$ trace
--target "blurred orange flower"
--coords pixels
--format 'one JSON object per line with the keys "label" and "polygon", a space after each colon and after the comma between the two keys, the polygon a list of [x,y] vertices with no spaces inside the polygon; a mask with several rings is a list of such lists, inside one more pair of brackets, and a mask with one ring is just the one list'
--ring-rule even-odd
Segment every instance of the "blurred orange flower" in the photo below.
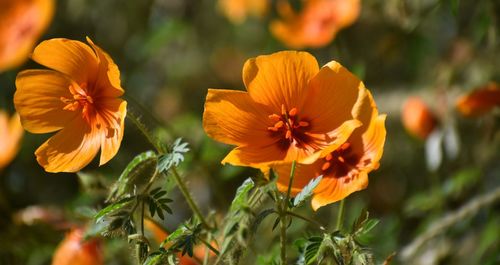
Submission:
{"label": "blurred orange flower", "polygon": [[22,128],[19,116],[17,113],[9,118],[8,114],[0,109],[0,170],[9,164],[14,158],[17,154],[20,147],[21,140],[24,133],[24,129]]}
{"label": "blurred orange flower", "polygon": [[300,14],[295,13],[290,5],[287,1],[283,0],[278,2],[277,9],[283,19],[274,21],[270,24],[270,29],[274,36],[289,47],[297,49],[307,47],[321,47],[329,44],[340,30],[354,23],[359,16],[361,7],[360,0],[306,0]]}
{"label": "blurred orange flower", "polygon": [[479,116],[485,114],[489,112],[496,107],[500,107],[500,89],[497,83],[493,82],[477,89],[466,95],[460,97],[457,101],[456,105],[458,110],[462,115],[470,117],[475,116]]}
{"label": "blurred orange flower", "polygon": [[252,15],[258,17],[262,17],[268,10],[269,0],[219,0],[218,3],[220,9],[223,13],[232,23],[236,24],[240,24],[245,21],[248,15]]}
{"label": "blurred orange flower", "polygon": [[48,172],[76,172],[91,162],[101,148],[100,165],[104,164],[114,157],[120,146],[123,134],[126,111],[126,101],[119,98],[124,92],[120,84],[120,72],[111,57],[88,39],[90,46],[78,41],[63,39],[53,39],[43,42],[36,47],[32,56],[33,60],[54,70],[27,70],[19,73],[16,80],[17,89],[14,98],[15,106],[21,117],[21,121],[25,129],[33,133],[44,133],[59,131],[37,149],[35,153],[39,164]]}
{"label": "blurred orange flower", "polygon": [[406,100],[403,106],[402,111],[402,122],[407,131],[414,136],[422,139],[426,139],[436,127],[438,122],[435,116],[426,104],[421,98],[417,97],[411,97]]}
{"label": "blurred orange flower", "polygon": [[285,51],[249,59],[243,67],[243,80],[248,92],[232,90],[209,89],[206,100],[203,121],[204,130],[211,138],[224,143],[238,146],[226,156],[222,162],[234,165],[249,166],[263,169],[272,164],[295,161],[305,163],[313,163],[322,149],[333,144],[342,144],[351,134],[353,130],[362,124],[353,118],[351,111],[358,97],[359,90],[365,89],[363,83],[338,63],[333,61],[319,69],[316,59],[307,52]]}
{"label": "blurred orange flower", "polygon": [[[293,182],[291,191],[294,196],[298,193],[313,179],[321,175],[323,178],[313,191],[312,208],[315,210],[323,206],[343,199],[352,193],[364,189],[368,184],[368,173],[378,168],[380,159],[382,157],[386,134],[385,124],[385,115],[379,115],[374,101],[370,93],[367,89],[360,90],[360,97],[353,110],[353,116],[364,124],[361,127],[357,128],[346,141],[340,145],[336,144],[328,147],[321,151],[321,158],[314,163],[309,165],[299,164],[296,166],[295,177]],[[278,175],[277,187],[281,191],[286,192],[289,184],[289,176],[291,168],[290,164],[279,165],[274,168]]]}
{"label": "blurred orange flower", "polygon": [[82,229],[74,229],[66,235],[65,239],[61,242],[55,251],[52,261],[52,265],[99,265],[104,264],[101,243],[99,239],[90,239],[86,241],[83,240],[83,236],[84,232]]}
{"label": "blurred orange flower", "polygon": [[38,39],[48,26],[52,18],[54,11],[54,0],[1,0],[0,6],[0,73],[10,68],[18,66],[26,60],[33,47]]}

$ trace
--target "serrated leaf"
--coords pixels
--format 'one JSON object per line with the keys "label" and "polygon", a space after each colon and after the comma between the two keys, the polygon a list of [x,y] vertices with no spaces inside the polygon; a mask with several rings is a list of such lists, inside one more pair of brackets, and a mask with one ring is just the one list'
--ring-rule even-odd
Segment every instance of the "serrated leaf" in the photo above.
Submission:
{"label": "serrated leaf", "polygon": [[246,204],[248,196],[248,192],[254,187],[254,183],[252,179],[251,178],[247,178],[237,190],[234,198],[231,204],[230,209],[229,211],[232,212],[240,209]]}
{"label": "serrated leaf", "polygon": [[302,189],[293,200],[293,206],[296,207],[303,203],[306,200],[311,196],[312,196],[314,190],[320,182],[321,181],[323,176],[321,175],[313,179],[304,187]]}
{"label": "serrated leaf", "polygon": [[103,220],[101,219],[107,215],[114,213],[130,205],[131,203],[136,197],[132,196],[131,197],[127,197],[122,199],[115,203],[113,203],[102,209],[94,216],[94,220],[95,219],[97,223]]}
{"label": "serrated leaf", "polygon": [[122,196],[126,194],[131,194],[135,187],[139,188],[148,183],[155,171],[156,167],[158,163],[158,159],[155,152],[151,151],[147,151],[138,155],[130,162],[122,173],[117,181],[113,186],[109,195],[107,201],[111,201],[116,200]]}
{"label": "serrated leaf", "polygon": [[158,164],[158,171],[161,172],[167,171],[173,166],[178,166],[183,160],[184,162],[184,154],[188,152],[189,150],[188,145],[189,144],[185,142],[183,143],[181,138],[177,138],[174,142],[171,148],[171,152],[165,154],[160,156]]}

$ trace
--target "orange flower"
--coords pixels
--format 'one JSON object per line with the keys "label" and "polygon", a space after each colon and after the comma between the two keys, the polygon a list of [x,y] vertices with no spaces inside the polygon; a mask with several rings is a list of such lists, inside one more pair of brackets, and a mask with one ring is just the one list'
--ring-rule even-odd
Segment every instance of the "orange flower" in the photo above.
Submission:
{"label": "orange flower", "polygon": [[17,153],[19,149],[22,137],[24,133],[19,117],[17,113],[10,118],[6,112],[0,110],[0,170],[9,164],[13,160]]}
{"label": "orange flower", "polygon": [[296,14],[287,1],[279,1],[277,8],[283,19],[271,22],[270,29],[273,35],[289,47],[297,49],[307,47],[321,47],[329,44],[340,30],[352,24],[359,16],[361,5],[359,0],[307,0],[300,14]]}
{"label": "orange flower", "polygon": [[252,15],[254,16],[261,17],[267,12],[268,8],[269,0],[219,0],[218,3],[220,9],[223,13],[232,23],[236,24],[240,24],[245,21],[248,15]]}
{"label": "orange flower", "polygon": [[475,116],[479,116],[485,114],[489,112],[496,107],[500,107],[500,89],[497,83],[493,82],[488,84],[473,91],[467,95],[460,97],[457,101],[456,105],[458,110],[462,115],[470,117]]}
{"label": "orange flower", "polygon": [[[314,163],[309,165],[299,164],[296,167],[295,175],[291,191],[293,195],[298,194],[302,189],[312,179],[322,175],[323,178],[313,192],[312,207],[315,210],[323,206],[340,200],[346,197],[352,193],[364,189],[368,184],[368,173],[378,168],[380,160],[382,156],[386,133],[385,126],[385,115],[379,115],[374,101],[369,91],[365,89],[360,92],[360,99],[356,104],[352,112],[354,117],[364,124],[355,130],[345,142],[340,145],[336,144],[328,147],[321,151],[321,158]],[[274,169],[278,175],[277,187],[281,191],[286,191],[289,183],[289,176],[291,168],[291,164],[277,165]]]}
{"label": "orange flower", "polygon": [[54,0],[1,0],[0,5],[0,73],[10,68],[18,66],[26,60],[36,42],[42,33],[48,26],[52,18],[54,11]]}
{"label": "orange flower", "polygon": [[435,128],[437,125],[437,119],[435,116],[423,100],[418,97],[409,97],[403,106],[402,113],[402,121],[404,126],[409,133],[421,139],[426,139]]}
{"label": "orange flower", "polygon": [[333,144],[343,144],[355,128],[360,126],[360,122],[353,119],[351,111],[358,97],[359,91],[365,89],[361,81],[334,60],[320,69],[314,57],[306,52],[285,51],[249,59],[243,67],[243,80],[248,92],[231,90],[209,89],[206,100],[203,121],[204,130],[211,138],[224,143],[237,146],[221,162],[236,165],[263,168],[275,163],[290,162],[294,160],[305,163],[312,163],[319,155],[320,150]]}
{"label": "orange flower", "polygon": [[98,239],[91,239],[83,242],[83,235],[84,233],[82,229],[75,229],[70,232],[60,244],[55,251],[52,261],[52,265],[99,265],[103,264],[103,255],[100,240]]}
{"label": "orange flower", "polygon": [[87,38],[91,47],[79,41],[63,39],[53,39],[43,42],[36,47],[32,56],[33,60],[54,70],[27,70],[19,73],[16,80],[17,91],[14,96],[14,103],[21,117],[21,121],[25,129],[33,133],[46,133],[56,131],[60,131],[44,143],[35,152],[39,164],[49,172],[76,172],[91,162],[101,148],[100,165],[105,164],[117,153],[123,136],[124,120],[126,113],[126,102],[119,98],[124,92],[120,84],[120,74],[118,68],[107,54]]}

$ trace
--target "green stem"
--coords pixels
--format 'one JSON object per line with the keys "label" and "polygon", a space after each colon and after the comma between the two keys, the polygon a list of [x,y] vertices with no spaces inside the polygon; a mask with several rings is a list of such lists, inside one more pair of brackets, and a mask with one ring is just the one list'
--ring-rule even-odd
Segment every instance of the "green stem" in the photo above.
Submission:
{"label": "green stem", "polygon": [[185,198],[189,206],[193,212],[198,218],[203,225],[204,226],[209,229],[212,227],[207,223],[207,222],[201,212],[197,205],[194,201],[188,190],[186,185],[182,179],[177,171],[176,167],[173,166],[171,169],[172,175],[173,175],[177,185],[181,192]]}
{"label": "green stem", "polygon": [[215,248],[208,242],[202,238],[200,237],[198,237],[199,240],[213,252],[214,252],[218,257],[220,253],[219,252],[216,248]]}
{"label": "green stem", "polygon": [[144,235],[144,224],[145,208],[145,201],[143,200],[142,199],[141,215],[141,234]]}
{"label": "green stem", "polygon": [[[178,173],[176,167],[172,165],[171,170],[177,185],[187,202],[189,206],[193,212],[199,219],[202,224],[207,228],[211,228],[206,221],[202,214],[197,205],[194,201],[188,190],[186,185],[183,180]],[[127,116],[141,132],[155,149],[160,154],[164,153],[164,151],[154,138],[149,132],[145,126],[145,125],[140,122],[137,116],[134,115],[133,112],[129,112],[129,115]],[[145,190],[146,192],[150,188],[153,182],[156,177],[156,174],[151,180]]]}
{"label": "green stem", "polygon": [[343,220],[344,212],[345,199],[344,199],[340,201],[338,213],[337,215],[336,230],[339,231],[342,229]]}
{"label": "green stem", "polygon": [[315,220],[308,217],[304,216],[301,215],[290,211],[286,211],[286,214],[293,216],[308,222],[318,227],[320,230],[325,231],[326,231],[326,229],[322,224]]}
{"label": "green stem", "polygon": [[278,207],[279,211],[280,221],[280,245],[281,253],[280,251],[281,263],[283,265],[287,265],[287,255],[286,251],[287,235],[286,233],[288,224],[288,213],[287,215],[289,203],[291,190],[293,183],[295,172],[296,165],[296,161],[293,161],[291,166],[290,175],[290,179],[287,191],[286,196],[283,200],[280,200]]}

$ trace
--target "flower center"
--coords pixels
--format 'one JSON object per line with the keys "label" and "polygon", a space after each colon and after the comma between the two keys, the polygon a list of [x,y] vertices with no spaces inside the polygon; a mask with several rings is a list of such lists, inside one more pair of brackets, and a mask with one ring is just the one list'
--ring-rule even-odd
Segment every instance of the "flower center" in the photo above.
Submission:
{"label": "flower center", "polygon": [[268,116],[275,124],[271,127],[266,128],[274,134],[278,134],[283,138],[289,143],[294,143],[298,146],[302,145],[306,143],[307,138],[305,134],[310,125],[309,121],[299,119],[298,115],[298,111],[295,107],[289,110],[288,111],[285,107],[282,103],[281,110],[281,114],[272,114]]}
{"label": "flower center", "polygon": [[65,105],[63,109],[65,110],[74,111],[81,109],[83,118],[90,122],[91,115],[94,109],[94,100],[87,92],[87,85],[88,84],[84,83],[80,85],[76,85],[70,84],[69,89],[74,98],[60,97],[60,99]]}
{"label": "flower center", "polygon": [[321,169],[324,175],[331,175],[339,177],[345,177],[343,182],[349,182],[351,179],[350,172],[354,173],[357,171],[356,166],[358,159],[357,155],[351,152],[351,145],[348,141],[334,151],[327,155],[324,159]]}

